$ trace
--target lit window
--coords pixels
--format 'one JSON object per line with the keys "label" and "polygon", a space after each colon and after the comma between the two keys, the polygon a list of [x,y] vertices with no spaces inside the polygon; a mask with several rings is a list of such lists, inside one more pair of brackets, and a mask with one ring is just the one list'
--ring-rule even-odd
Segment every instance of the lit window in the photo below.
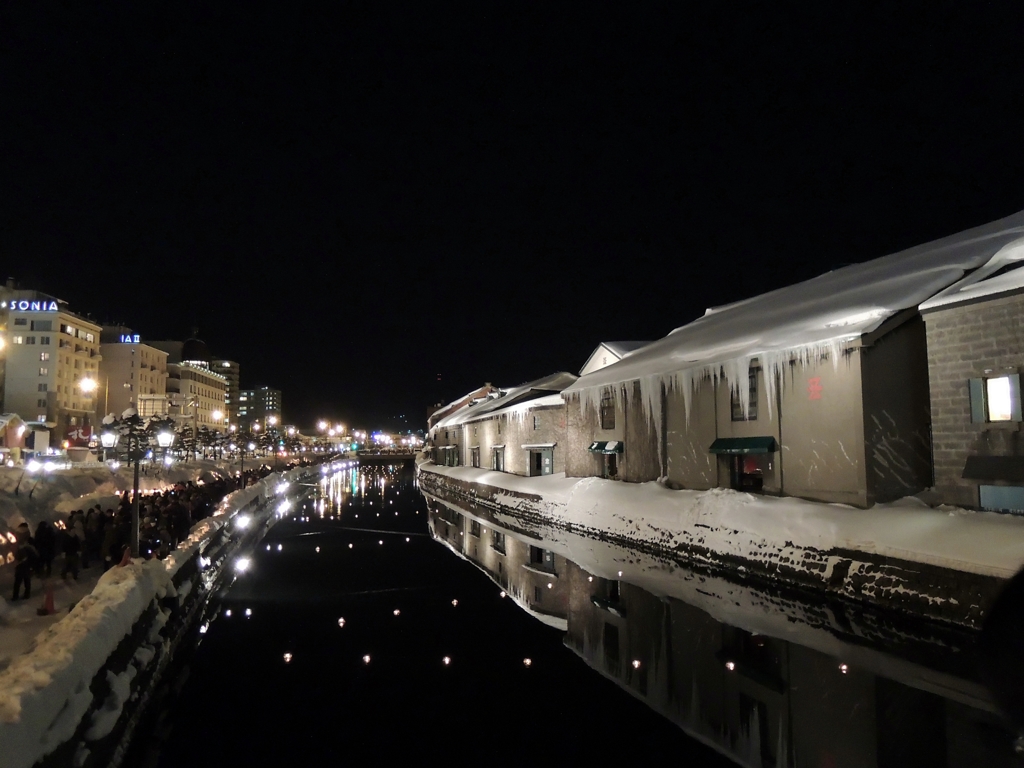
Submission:
{"label": "lit window", "polygon": [[971,421],[975,423],[996,422],[1022,422],[1021,409],[1020,380],[1019,374],[1014,373],[997,376],[969,380],[969,388],[971,412]]}
{"label": "lit window", "polygon": [[47,376],[48,374],[48,368],[46,367],[40,367],[39,370],[39,375],[42,376]]}
{"label": "lit window", "polygon": [[48,361],[50,358],[50,353],[46,352],[42,352],[41,354],[40,352],[40,361]]}
{"label": "lit window", "polygon": [[19,345],[24,344],[24,337],[22,336],[17,336],[17,335],[12,338],[12,342],[13,344],[17,344]]}
{"label": "lit window", "polygon": [[986,379],[986,393],[987,421],[1008,421],[1012,420],[1011,391],[1009,376]]}

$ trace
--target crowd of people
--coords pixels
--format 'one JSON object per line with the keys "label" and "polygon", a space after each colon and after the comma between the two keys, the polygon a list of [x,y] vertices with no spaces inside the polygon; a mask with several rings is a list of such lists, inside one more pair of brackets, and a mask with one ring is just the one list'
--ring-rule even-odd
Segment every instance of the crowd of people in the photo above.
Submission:
{"label": "crowd of people", "polygon": [[[60,578],[78,580],[81,571],[96,566],[104,571],[124,561],[130,553],[132,514],[131,492],[125,490],[116,506],[104,509],[100,504],[71,512],[66,519],[55,522],[41,521],[33,533],[24,521],[16,530],[15,569],[13,600],[17,601],[22,590],[24,599],[31,597],[31,578],[51,578],[56,558],[61,555]],[[186,537],[194,524],[212,514],[217,503],[232,491],[248,486],[270,473],[271,468],[265,465],[247,471],[242,475],[199,483],[179,483],[169,489],[140,497],[139,517],[140,521],[139,544],[140,556],[147,559],[165,557]]]}

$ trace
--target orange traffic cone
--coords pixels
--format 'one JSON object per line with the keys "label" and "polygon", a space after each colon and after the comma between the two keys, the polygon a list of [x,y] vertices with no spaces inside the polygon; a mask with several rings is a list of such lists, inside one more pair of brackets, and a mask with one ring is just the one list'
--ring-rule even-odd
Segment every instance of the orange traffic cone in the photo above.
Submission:
{"label": "orange traffic cone", "polygon": [[132,560],[131,555],[131,549],[127,545],[124,549],[123,556],[117,567],[122,567],[126,566],[130,564]]}
{"label": "orange traffic cone", "polygon": [[53,585],[49,584],[46,589],[43,606],[37,610],[37,614],[43,616],[48,615],[52,615],[56,613],[54,602]]}

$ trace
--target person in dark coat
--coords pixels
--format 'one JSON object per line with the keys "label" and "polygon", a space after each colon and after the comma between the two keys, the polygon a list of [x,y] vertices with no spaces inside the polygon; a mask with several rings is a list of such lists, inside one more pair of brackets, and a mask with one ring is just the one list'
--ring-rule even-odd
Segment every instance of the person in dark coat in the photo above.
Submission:
{"label": "person in dark coat", "polygon": [[43,520],[38,524],[35,534],[35,546],[39,554],[36,572],[39,578],[50,577],[52,570],[52,562],[56,553],[56,534],[53,528],[47,521]]}
{"label": "person in dark coat", "polygon": [[[79,554],[81,550],[82,538],[76,529],[71,523],[72,518],[69,518],[69,524],[64,536],[63,543],[64,563],[61,575],[63,579],[67,579],[69,572],[73,577],[77,582],[79,571]],[[82,529],[79,524],[78,529]]]}
{"label": "person in dark coat", "polygon": [[24,584],[24,598],[29,600],[31,589],[31,577],[38,557],[38,553],[33,543],[28,523],[21,523],[16,530],[17,546],[15,554],[16,563],[13,596],[12,601],[18,601],[22,584]]}

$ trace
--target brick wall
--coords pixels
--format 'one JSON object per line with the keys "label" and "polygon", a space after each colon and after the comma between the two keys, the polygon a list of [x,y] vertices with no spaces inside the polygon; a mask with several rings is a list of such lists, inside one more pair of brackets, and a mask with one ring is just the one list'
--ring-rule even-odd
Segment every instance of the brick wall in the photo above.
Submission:
{"label": "brick wall", "polygon": [[971,422],[968,379],[987,376],[986,372],[1024,367],[1024,294],[933,311],[925,315],[927,335],[934,471],[936,488],[945,502],[965,506],[978,506],[977,484],[961,477],[967,457],[973,454],[1011,454],[1020,449],[1020,424],[976,424]]}

